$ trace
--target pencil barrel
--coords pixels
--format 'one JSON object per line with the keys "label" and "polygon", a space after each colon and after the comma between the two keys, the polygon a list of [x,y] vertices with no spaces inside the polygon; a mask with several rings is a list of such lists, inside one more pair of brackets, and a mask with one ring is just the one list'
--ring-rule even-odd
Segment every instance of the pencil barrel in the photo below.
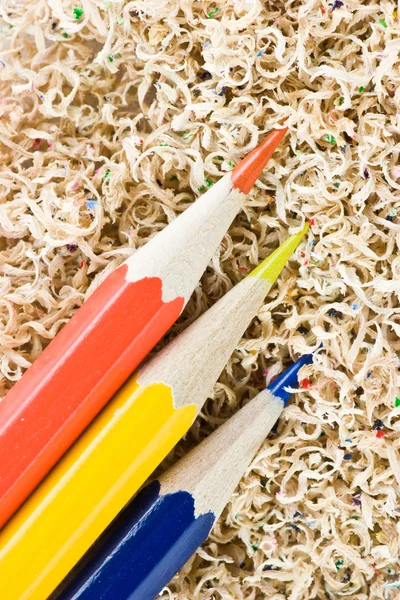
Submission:
{"label": "pencil barrel", "polygon": [[207,538],[216,518],[211,512],[195,518],[193,497],[185,491],[167,495],[160,495],[160,485],[158,481],[154,481],[141,491],[90,550],[85,560],[89,567],[78,565],[53,596],[54,600],[107,600],[111,599],[128,600],[153,600]]}

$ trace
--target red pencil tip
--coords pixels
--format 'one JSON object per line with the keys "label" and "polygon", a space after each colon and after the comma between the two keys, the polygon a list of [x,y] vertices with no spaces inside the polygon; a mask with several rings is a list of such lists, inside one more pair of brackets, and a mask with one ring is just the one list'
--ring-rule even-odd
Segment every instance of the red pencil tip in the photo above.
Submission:
{"label": "red pencil tip", "polygon": [[232,171],[232,179],[233,187],[246,194],[250,191],[252,187],[279,144],[289,128],[285,128],[273,131],[264,139],[262,143],[249,153]]}

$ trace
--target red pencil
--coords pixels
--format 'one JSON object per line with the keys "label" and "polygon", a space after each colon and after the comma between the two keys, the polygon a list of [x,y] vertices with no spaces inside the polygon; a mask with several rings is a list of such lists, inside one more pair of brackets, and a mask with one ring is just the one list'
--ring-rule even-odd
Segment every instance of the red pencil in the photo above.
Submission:
{"label": "red pencil", "polygon": [[180,216],[112,273],[96,290],[0,403],[0,527],[4,524],[49,471],[179,316],[232,221],[242,206],[242,202],[286,132],[282,129],[274,131],[231,172],[225,176]]}

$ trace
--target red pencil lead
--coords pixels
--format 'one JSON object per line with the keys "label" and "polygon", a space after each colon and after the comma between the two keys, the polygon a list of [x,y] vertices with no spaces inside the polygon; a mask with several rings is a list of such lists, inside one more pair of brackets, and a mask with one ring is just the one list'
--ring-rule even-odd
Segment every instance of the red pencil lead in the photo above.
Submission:
{"label": "red pencil lead", "polygon": [[264,139],[262,143],[251,152],[236,166],[232,172],[232,180],[233,186],[245,194],[248,194],[267,163],[287,132],[288,128],[285,128],[273,131]]}

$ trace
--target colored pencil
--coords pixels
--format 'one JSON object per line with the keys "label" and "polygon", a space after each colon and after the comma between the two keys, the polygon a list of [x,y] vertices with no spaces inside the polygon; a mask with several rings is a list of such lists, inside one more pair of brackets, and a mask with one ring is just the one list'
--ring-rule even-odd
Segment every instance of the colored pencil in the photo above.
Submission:
{"label": "colored pencil", "polygon": [[42,600],[50,594],[127,503],[155,468],[190,427],[247,326],[261,306],[266,295],[307,230],[307,225],[301,232],[290,237],[252,272],[131,377],[27,501],[0,534],[0,598]]}
{"label": "colored pencil", "polygon": [[249,464],[281,413],[290,396],[287,387],[293,388],[297,386],[297,376],[301,367],[312,362],[312,354],[300,358],[269,386],[162,476],[145,487],[119,515],[82,560],[83,566],[77,564],[75,580],[60,587],[56,600],[153,600],[207,537],[213,525],[225,506]]}
{"label": "colored pencil", "polygon": [[0,528],[76,439],[177,319],[234,218],[242,206],[244,197],[250,190],[265,165],[284,136],[287,129],[274,130],[261,144],[190,207],[118,268],[101,284],[10,391],[0,404]]}

